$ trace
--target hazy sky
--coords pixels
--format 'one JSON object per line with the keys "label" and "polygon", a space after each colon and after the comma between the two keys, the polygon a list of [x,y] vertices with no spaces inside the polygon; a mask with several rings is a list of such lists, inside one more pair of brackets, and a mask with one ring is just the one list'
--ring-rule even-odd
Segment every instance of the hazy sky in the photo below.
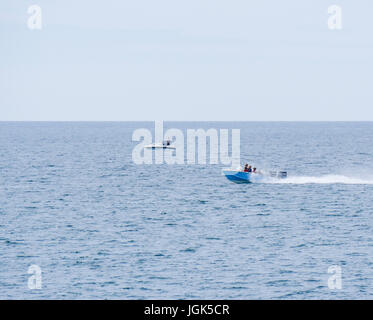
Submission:
{"label": "hazy sky", "polygon": [[[281,120],[373,120],[373,0],[275,0],[267,1],[233,0],[44,0],[33,1],[19,0],[0,0],[0,120]],[[328,25],[328,7],[334,3],[342,7],[342,30],[329,30]],[[38,4],[42,10],[42,30],[30,30],[27,25],[29,5]]]}

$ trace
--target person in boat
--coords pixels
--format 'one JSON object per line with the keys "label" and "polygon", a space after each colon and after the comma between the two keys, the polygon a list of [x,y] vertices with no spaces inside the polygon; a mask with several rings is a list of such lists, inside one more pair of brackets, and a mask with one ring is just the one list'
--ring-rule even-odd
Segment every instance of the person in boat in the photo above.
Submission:
{"label": "person in boat", "polygon": [[253,173],[257,173],[256,168],[255,166],[252,171]]}
{"label": "person in boat", "polygon": [[246,172],[248,172],[248,164],[245,164],[244,169],[243,171]]}
{"label": "person in boat", "polygon": [[251,173],[252,171],[252,166],[251,165],[248,167],[248,171],[247,172]]}

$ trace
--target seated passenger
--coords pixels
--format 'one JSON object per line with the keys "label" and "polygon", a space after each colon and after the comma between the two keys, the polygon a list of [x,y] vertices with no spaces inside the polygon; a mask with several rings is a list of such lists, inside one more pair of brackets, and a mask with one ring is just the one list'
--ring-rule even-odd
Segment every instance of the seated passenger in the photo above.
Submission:
{"label": "seated passenger", "polygon": [[252,169],[251,164],[248,168],[248,171],[247,172],[251,173],[252,171]]}
{"label": "seated passenger", "polygon": [[258,173],[256,171],[256,167],[254,167],[252,172],[254,173]]}
{"label": "seated passenger", "polygon": [[248,164],[245,164],[244,168],[244,172],[248,172]]}

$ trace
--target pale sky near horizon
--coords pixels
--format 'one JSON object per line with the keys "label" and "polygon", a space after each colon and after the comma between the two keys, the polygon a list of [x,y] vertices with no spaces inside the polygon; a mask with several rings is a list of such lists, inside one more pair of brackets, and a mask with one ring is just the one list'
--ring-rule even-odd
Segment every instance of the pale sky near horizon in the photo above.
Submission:
{"label": "pale sky near horizon", "polygon": [[[149,120],[210,121],[216,120],[265,121],[348,121],[373,120],[373,92],[372,88],[373,62],[373,2],[366,0],[281,0],[260,1],[238,0],[138,0],[134,1],[56,0],[1,0],[0,8],[0,121],[18,120],[23,121],[113,121]],[[29,30],[27,25],[29,5],[38,4],[42,10],[42,30]],[[328,8],[331,4],[342,7],[342,30],[328,30]]]}

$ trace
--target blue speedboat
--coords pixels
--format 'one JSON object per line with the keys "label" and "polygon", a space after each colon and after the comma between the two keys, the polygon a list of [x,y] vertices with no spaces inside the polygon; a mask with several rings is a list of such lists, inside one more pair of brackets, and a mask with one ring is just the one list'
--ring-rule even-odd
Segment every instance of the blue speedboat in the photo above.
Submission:
{"label": "blue speedboat", "polygon": [[239,170],[238,170],[227,169],[223,170],[223,173],[226,177],[229,180],[236,183],[249,183],[260,180],[262,179],[262,175],[257,173],[252,173],[246,172]]}
{"label": "blue speedboat", "polygon": [[227,169],[223,169],[223,173],[226,177],[229,180],[236,183],[245,183],[262,182],[265,177],[278,178],[285,178],[287,177],[287,173],[283,171],[275,172],[277,171],[271,171],[268,176],[261,173],[245,172],[241,170]]}

